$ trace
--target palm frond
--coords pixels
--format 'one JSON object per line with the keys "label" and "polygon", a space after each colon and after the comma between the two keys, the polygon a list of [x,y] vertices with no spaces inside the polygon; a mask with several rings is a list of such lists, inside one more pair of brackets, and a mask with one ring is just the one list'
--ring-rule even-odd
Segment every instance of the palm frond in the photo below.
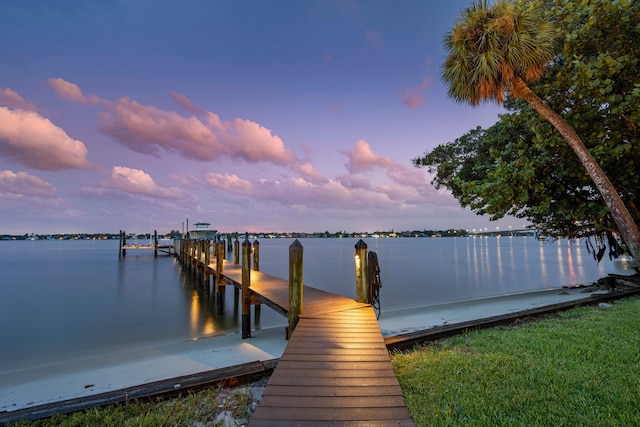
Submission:
{"label": "palm frond", "polygon": [[546,23],[537,9],[529,6],[526,10],[520,9],[512,1],[499,0],[489,6],[487,0],[479,0],[463,10],[452,31],[446,35],[444,44],[448,55],[444,64],[441,77],[449,85],[449,95],[457,101],[470,103],[474,105],[483,100],[493,100],[500,103],[504,102],[506,92],[510,91],[517,97],[513,87],[514,81],[518,78],[528,81],[540,79],[545,66],[552,58],[557,34],[550,24]]}

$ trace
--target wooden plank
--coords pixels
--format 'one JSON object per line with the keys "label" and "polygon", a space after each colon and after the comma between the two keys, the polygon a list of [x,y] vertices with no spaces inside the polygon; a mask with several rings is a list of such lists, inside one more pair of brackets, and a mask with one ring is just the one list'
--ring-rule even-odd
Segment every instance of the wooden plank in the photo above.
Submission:
{"label": "wooden plank", "polygon": [[390,420],[394,421],[403,420],[411,420],[406,406],[398,407],[386,407],[382,408],[368,407],[330,408],[312,408],[280,407],[264,406],[258,405],[252,419],[268,419],[274,422],[271,426],[278,426],[280,420],[301,420],[334,421],[338,420],[347,421],[371,421]]}
{"label": "wooden plank", "polygon": [[336,362],[365,362],[374,361],[389,362],[389,354],[387,353],[371,351],[367,353],[363,352],[359,354],[345,354],[317,353],[285,352],[280,359],[281,362],[286,361],[318,361],[320,360],[331,363]]}
{"label": "wooden plank", "polygon": [[280,385],[270,384],[268,388],[264,391],[263,396],[271,395],[288,396],[354,396],[383,396],[398,395],[403,396],[400,385],[380,387],[352,386],[353,387],[317,386],[302,387],[287,385]]}
{"label": "wooden plank", "polygon": [[368,378],[372,376],[381,377],[395,378],[395,373],[391,367],[381,367],[375,370],[368,370],[362,371],[355,369],[350,369],[346,370],[337,368],[330,368],[325,370],[309,369],[287,366],[279,366],[280,371],[278,375],[283,375],[295,382],[299,378],[303,377],[316,378],[328,377],[333,378],[341,377],[342,378]]}
{"label": "wooden plank", "polygon": [[370,361],[348,362],[336,362],[314,361],[295,361],[281,360],[278,364],[278,366],[282,366],[283,369],[287,368],[290,369],[307,369],[323,370],[325,371],[330,369],[339,370],[350,370],[357,369],[362,371],[371,370],[380,370],[390,363],[388,359],[385,361]]}
{"label": "wooden plank", "polygon": [[351,348],[329,347],[323,346],[319,347],[301,346],[294,344],[287,347],[287,354],[322,354],[345,355],[356,355],[377,354],[375,353],[383,354],[388,356],[388,351],[385,346],[370,347],[364,348]]}
{"label": "wooden plank", "polygon": [[366,407],[371,408],[378,408],[401,407],[405,405],[402,395],[380,396],[369,395],[365,396],[301,396],[289,395],[285,396],[277,395],[266,395],[261,399],[260,406],[285,406],[291,408],[362,408]]}
{"label": "wooden plank", "polygon": [[301,388],[308,387],[371,387],[398,386],[397,378],[385,377],[361,377],[357,378],[341,377],[297,377],[294,385],[290,379],[282,375],[276,375],[275,370],[268,382],[267,388],[272,385],[282,385],[287,386],[296,385]]}

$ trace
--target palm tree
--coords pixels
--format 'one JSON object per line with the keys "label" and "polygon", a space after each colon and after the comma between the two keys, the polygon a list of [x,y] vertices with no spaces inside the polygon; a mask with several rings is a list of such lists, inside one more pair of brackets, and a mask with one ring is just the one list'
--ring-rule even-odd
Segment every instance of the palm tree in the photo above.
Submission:
{"label": "palm tree", "polygon": [[448,94],[458,102],[468,102],[475,105],[484,100],[493,100],[502,104],[507,94],[526,101],[561,134],[576,154],[605,201],[617,226],[621,237],[630,253],[636,260],[640,260],[640,231],[616,190],[577,134],[559,115],[545,104],[529,87],[526,82],[541,79],[546,65],[553,59],[557,31],[541,17],[537,8],[520,9],[511,1],[499,0],[489,7],[486,0],[480,0],[463,11],[451,32],[446,35],[445,40],[448,56],[443,67],[442,79],[449,85]]}

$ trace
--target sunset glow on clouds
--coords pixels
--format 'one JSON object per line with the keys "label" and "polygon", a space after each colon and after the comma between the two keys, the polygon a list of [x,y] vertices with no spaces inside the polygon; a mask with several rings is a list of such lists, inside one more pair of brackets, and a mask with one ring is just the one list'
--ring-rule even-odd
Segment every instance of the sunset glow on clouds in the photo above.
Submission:
{"label": "sunset glow on clouds", "polygon": [[[435,145],[452,140],[478,125],[491,125],[497,118],[498,108],[471,109],[448,100],[438,79],[442,37],[465,0],[435,7],[415,0],[389,7],[388,1],[354,2],[347,8],[323,2],[300,3],[291,7],[257,2],[212,4],[197,1],[189,8],[178,9],[160,0],[151,11],[136,4],[102,5],[70,3],[56,10],[57,22],[46,4],[26,21],[21,1],[6,7],[0,19],[6,35],[0,54],[5,60],[0,71],[0,189],[2,233],[51,232],[143,231],[152,226],[163,232],[179,228],[185,219],[211,221],[217,229],[232,231],[294,231],[475,228],[493,224],[461,208],[448,193],[434,190],[423,170],[412,167],[410,160]],[[29,52],[35,67],[20,67],[24,52]]]}
{"label": "sunset glow on clouds", "polygon": [[66,169],[89,169],[89,163],[87,159],[87,147],[83,142],[71,138],[65,131],[37,113],[19,109],[13,110],[0,106],[0,150],[4,156],[32,169],[55,171]]}
{"label": "sunset glow on clouds", "polygon": [[0,170],[0,192],[7,193],[15,195],[47,197],[54,196],[56,193],[56,189],[49,183],[37,177],[24,172],[20,172],[16,173],[8,170]]}

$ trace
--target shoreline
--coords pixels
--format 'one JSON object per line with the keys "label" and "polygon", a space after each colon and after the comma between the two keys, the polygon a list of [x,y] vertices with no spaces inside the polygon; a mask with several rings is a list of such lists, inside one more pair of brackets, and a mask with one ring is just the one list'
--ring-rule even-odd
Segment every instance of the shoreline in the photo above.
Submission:
{"label": "shoreline", "polygon": [[[175,392],[185,388],[173,380],[219,370],[229,370],[243,364],[259,363],[268,370],[268,366],[281,356],[287,343],[282,326],[268,329],[255,330],[250,339],[242,341],[239,334],[231,334],[155,348],[85,360],[81,363],[73,362],[54,367],[41,367],[32,371],[20,370],[0,374],[0,423],[13,414],[29,412],[45,406],[49,407],[66,401],[111,393],[160,382],[168,384],[174,383]],[[584,288],[565,288],[427,306],[419,309],[396,310],[381,316],[380,327],[385,337],[397,336],[504,314],[515,313],[565,302],[587,300],[593,295],[608,293],[594,287],[587,294]]]}

